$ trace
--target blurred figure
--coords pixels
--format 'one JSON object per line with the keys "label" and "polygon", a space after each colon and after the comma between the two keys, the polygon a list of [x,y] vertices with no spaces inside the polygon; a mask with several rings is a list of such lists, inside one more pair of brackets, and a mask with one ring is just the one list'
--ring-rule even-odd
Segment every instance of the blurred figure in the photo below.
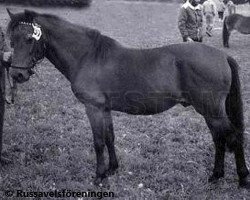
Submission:
{"label": "blurred figure", "polygon": [[200,0],[187,0],[182,6],[180,10],[178,21],[178,27],[179,29],[184,42],[191,42],[195,41],[198,42],[202,42],[202,38],[203,36],[202,31],[203,21],[202,10],[202,6],[198,3],[200,3]]}
{"label": "blurred figure", "polygon": [[[5,92],[5,74],[6,68],[8,70],[11,64],[12,54],[12,53],[6,43],[4,34],[1,27],[0,28],[0,77],[1,87],[2,95],[4,95],[5,101],[10,104],[13,103],[14,103],[14,99],[16,95],[17,90],[17,86],[15,81],[11,78],[9,76],[8,72],[7,73],[8,77],[8,82],[10,85],[10,86],[6,88],[8,92]],[[1,130],[1,126],[0,124],[0,128]]]}
{"label": "blurred figure", "polygon": [[226,8],[226,6],[223,0],[218,0],[217,7],[218,16],[219,20],[223,21],[224,16],[224,12]]}
{"label": "blurred figure", "polygon": [[2,145],[3,139],[2,141],[3,131],[4,116],[5,108],[5,66],[10,63],[11,59],[11,52],[9,52],[6,44],[5,41],[4,35],[2,30],[0,26],[0,161],[1,163],[5,163],[9,161],[3,157],[2,156]]}
{"label": "blurred figure", "polygon": [[232,2],[234,1],[229,0],[227,4],[228,14],[229,15],[236,13],[236,5]]}
{"label": "blurred figure", "polygon": [[2,67],[3,62],[7,63],[10,62],[12,53],[9,51],[7,46],[5,40],[4,34],[1,27],[0,28],[0,63]]}
{"label": "blurred figure", "polygon": [[214,18],[216,13],[216,6],[213,0],[206,0],[203,4],[203,13],[205,17],[206,21],[206,33],[210,38],[212,35],[212,31],[214,22]]}

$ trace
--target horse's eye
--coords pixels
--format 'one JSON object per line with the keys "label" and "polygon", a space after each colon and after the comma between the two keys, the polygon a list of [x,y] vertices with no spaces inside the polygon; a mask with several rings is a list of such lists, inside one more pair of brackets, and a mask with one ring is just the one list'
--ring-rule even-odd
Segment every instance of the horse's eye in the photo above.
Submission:
{"label": "horse's eye", "polygon": [[28,41],[32,41],[33,37],[32,38],[32,34],[28,34],[26,37],[27,42]]}
{"label": "horse's eye", "polygon": [[31,44],[33,40],[32,38],[27,38],[26,41],[27,44]]}

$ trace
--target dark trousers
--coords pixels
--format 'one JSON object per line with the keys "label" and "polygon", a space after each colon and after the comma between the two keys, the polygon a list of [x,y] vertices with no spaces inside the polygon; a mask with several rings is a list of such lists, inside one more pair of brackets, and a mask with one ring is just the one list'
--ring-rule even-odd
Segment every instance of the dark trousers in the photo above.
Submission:
{"label": "dark trousers", "polygon": [[224,11],[218,11],[218,15],[219,19],[221,19],[222,20],[224,15]]}

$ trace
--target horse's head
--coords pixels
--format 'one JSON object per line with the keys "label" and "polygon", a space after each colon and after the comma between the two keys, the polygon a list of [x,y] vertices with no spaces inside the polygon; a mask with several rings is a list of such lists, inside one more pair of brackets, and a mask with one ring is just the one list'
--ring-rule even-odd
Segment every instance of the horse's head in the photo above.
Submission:
{"label": "horse's head", "polygon": [[10,39],[11,46],[14,50],[12,58],[12,63],[10,69],[10,74],[17,82],[21,83],[29,80],[30,77],[33,73],[33,69],[39,60],[43,59],[45,55],[45,44],[43,38],[42,28],[36,23],[35,19],[38,14],[32,11],[27,11],[27,10],[23,13],[13,14],[7,9],[8,12],[11,19],[8,26],[8,32]]}

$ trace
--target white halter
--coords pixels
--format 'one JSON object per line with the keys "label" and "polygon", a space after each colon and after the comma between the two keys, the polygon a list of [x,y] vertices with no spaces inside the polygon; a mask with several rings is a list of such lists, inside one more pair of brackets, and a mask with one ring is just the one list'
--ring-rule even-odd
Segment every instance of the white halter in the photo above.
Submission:
{"label": "white halter", "polygon": [[32,23],[32,28],[33,26],[34,31],[32,35],[32,36],[35,40],[39,41],[42,35],[41,27],[37,24],[36,23]]}
{"label": "white halter", "polygon": [[37,41],[39,41],[42,35],[41,26],[36,23],[21,22],[20,23],[20,24],[27,25],[31,25],[33,27],[34,31],[31,37],[35,39]]}

